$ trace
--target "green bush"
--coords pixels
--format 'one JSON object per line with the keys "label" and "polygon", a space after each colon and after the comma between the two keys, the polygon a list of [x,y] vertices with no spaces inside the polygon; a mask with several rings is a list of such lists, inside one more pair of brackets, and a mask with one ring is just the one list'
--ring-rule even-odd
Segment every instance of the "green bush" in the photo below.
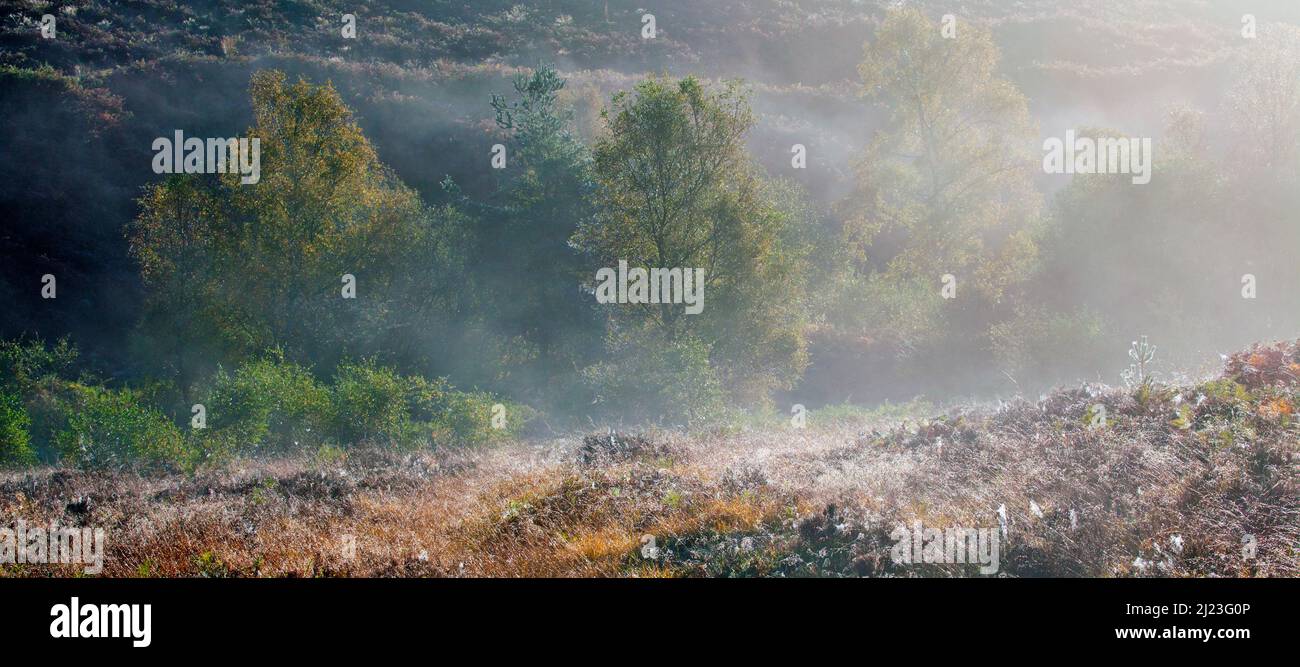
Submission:
{"label": "green bush", "polygon": [[382,367],[369,360],[358,363],[345,363],[336,370],[332,396],[332,432],[344,446],[371,444],[390,446],[407,446],[418,437],[407,403],[409,382],[390,368]]}
{"label": "green bush", "polygon": [[220,368],[215,376],[206,408],[210,433],[202,436],[208,450],[227,454],[244,453],[298,451],[314,449],[324,441],[330,415],[330,395],[328,389],[319,384],[307,368],[284,360],[280,353],[273,352],[266,357],[243,365],[232,373]]}
{"label": "green bush", "polygon": [[433,422],[434,432],[446,440],[455,444],[469,445],[488,442],[515,431],[527,420],[520,406],[501,404],[505,428],[498,430],[492,426],[493,409],[497,402],[492,396],[483,392],[467,392],[453,391],[447,393],[441,412]]}
{"label": "green bush", "polygon": [[121,468],[139,465],[152,466],[187,467],[193,462],[192,452],[184,435],[168,418],[155,408],[141,405],[138,394],[129,390],[116,390],[76,384],[73,388],[75,394],[65,418],[65,426],[55,435],[55,444],[65,460],[85,468]]}
{"label": "green bush", "polygon": [[36,459],[35,454],[30,445],[29,429],[31,423],[20,396],[15,392],[0,388],[0,466],[27,465],[34,463]]}
{"label": "green bush", "polygon": [[402,448],[444,444],[455,445],[471,445],[502,439],[516,434],[535,414],[523,405],[502,403],[504,422],[502,429],[493,428],[493,407],[499,403],[492,395],[482,392],[466,392],[454,390],[445,379],[429,380],[419,376],[401,376],[392,369],[376,365],[373,361],[340,365],[336,374],[333,390],[332,433],[343,446],[366,444]]}
{"label": "green bush", "polygon": [[20,340],[0,340],[0,384],[22,394],[28,394],[40,380],[49,376],[66,376],[77,359],[78,351],[67,339],[61,339],[50,348],[41,340]]}
{"label": "green bush", "polygon": [[26,413],[30,420],[30,444],[39,460],[52,463],[58,460],[59,452],[55,436],[67,426],[67,416],[74,411],[77,384],[68,382],[53,376],[48,376],[34,384],[31,390],[24,395]]}
{"label": "green bush", "polygon": [[[452,389],[445,379],[429,380],[417,376],[408,378],[408,401],[413,419],[437,443],[460,445],[472,445],[504,439],[517,435],[536,415],[535,411],[521,404],[503,402],[485,392],[465,392]],[[493,427],[494,407],[501,405],[502,428]]]}
{"label": "green bush", "polygon": [[113,389],[63,378],[77,352],[64,342],[50,348],[39,342],[0,341],[0,443],[0,466],[62,461],[90,468],[165,465],[186,468],[221,463],[236,455],[337,451],[361,444],[403,449],[434,444],[472,445],[513,436],[535,415],[529,407],[504,403],[504,428],[493,428],[493,416],[498,400],[488,393],[455,391],[446,380],[401,375],[374,362],[346,363],[337,368],[332,386],[320,383],[306,367],[287,360],[278,349],[232,370],[218,368],[203,399],[208,428],[182,430],[166,416],[170,412],[182,413],[188,422],[190,405],[172,385],[154,381],[129,389]]}
{"label": "green bush", "polygon": [[[66,338],[50,346],[38,339],[0,340],[0,392],[6,392],[8,419],[5,449],[17,457],[17,461],[55,461],[59,455],[53,441],[56,433],[65,426],[65,417],[70,409],[65,404],[72,395],[70,377],[79,352]],[[21,446],[16,433],[20,423],[23,433]]]}
{"label": "green bush", "polygon": [[672,341],[653,335],[643,335],[620,337],[610,343],[610,360],[589,367],[583,371],[584,378],[604,412],[636,421],[641,420],[673,424],[695,424],[715,419],[722,414],[724,396],[721,384],[710,363],[708,345],[698,340],[686,337]]}

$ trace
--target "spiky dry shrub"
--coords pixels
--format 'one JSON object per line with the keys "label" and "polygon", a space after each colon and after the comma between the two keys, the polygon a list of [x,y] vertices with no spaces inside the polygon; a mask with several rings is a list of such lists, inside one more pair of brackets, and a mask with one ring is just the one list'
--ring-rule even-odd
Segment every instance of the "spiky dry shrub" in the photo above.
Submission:
{"label": "spiky dry shrub", "polygon": [[1295,386],[1300,380],[1300,345],[1296,342],[1280,342],[1269,345],[1256,345],[1247,350],[1231,355],[1226,362],[1224,375],[1252,389],[1273,385]]}
{"label": "spiky dry shrub", "polygon": [[[998,526],[997,508],[1006,507],[1006,536],[1002,549],[1002,573],[1020,576],[1295,576],[1299,574],[1300,488],[1297,484],[1300,432],[1291,410],[1298,396],[1296,375],[1289,372],[1296,345],[1282,344],[1233,355],[1223,377],[1189,389],[1144,386],[1131,393],[1099,387],[1057,392],[1036,404],[1021,402],[995,412],[956,414],[888,433],[859,436],[852,446],[829,451],[822,459],[835,462],[839,478],[829,490],[845,496],[869,519],[845,529],[870,535],[870,529],[920,520],[927,526]],[[920,569],[886,568],[888,574],[970,573],[966,567]],[[1099,403],[1110,417],[1105,428],[1089,428],[1090,416]],[[821,542],[834,546],[834,538],[818,538]]]}

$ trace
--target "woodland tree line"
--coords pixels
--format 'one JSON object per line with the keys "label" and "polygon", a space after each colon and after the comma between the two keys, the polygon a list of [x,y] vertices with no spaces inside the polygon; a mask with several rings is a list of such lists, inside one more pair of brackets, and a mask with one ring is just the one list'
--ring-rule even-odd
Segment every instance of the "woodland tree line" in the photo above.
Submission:
{"label": "woodland tree line", "polygon": [[[744,82],[651,76],[603,101],[595,135],[587,140],[574,122],[580,110],[558,71],[543,64],[483,105],[508,150],[491,190],[468,192],[448,176],[437,202],[422,196],[385,165],[333,84],[260,69],[249,82],[253,136],[261,139],[261,180],[244,186],[237,175],[175,175],[153,181],[139,197],[124,239],[146,296],[130,339],[131,375],[110,381],[86,372],[72,343],[20,335],[0,346],[0,459],[13,464],[60,459],[105,466],[140,460],[187,467],[244,453],[342,450],[363,442],[405,447],[488,441],[537,422],[556,426],[593,421],[711,423],[734,411],[842,401],[855,378],[897,388],[893,395],[1027,391],[1076,379],[1115,380],[1128,339],[1147,333],[1184,359],[1246,331],[1294,331],[1300,320],[1292,293],[1300,281],[1299,220],[1300,63],[1295,34],[1278,32],[1244,61],[1223,109],[1174,111],[1157,145],[1152,183],[1137,188],[1124,176],[1076,177],[1049,197],[1039,185],[1043,170],[1027,99],[999,71],[999,53],[990,33],[969,25],[953,40],[917,11],[896,11],[868,41],[859,73],[863,102],[883,108],[888,120],[857,158],[852,193],[835,203],[816,202],[788,175],[758,166],[747,143],[755,118]],[[590,290],[595,271],[621,261],[644,267],[705,267],[707,305],[699,315],[685,316],[680,305],[596,305]],[[38,88],[64,85],[57,74],[9,68],[5,77]],[[1239,278],[1257,273],[1268,303],[1242,303]],[[340,298],[342,275],[356,276],[357,299]],[[1228,130],[1207,131],[1207,113],[1233,119]],[[956,277],[957,299],[941,297],[943,275]],[[191,429],[195,403],[204,405],[205,429]],[[1111,128],[1079,128],[1089,136],[1118,136]],[[505,407],[506,429],[491,421],[497,405]]]}

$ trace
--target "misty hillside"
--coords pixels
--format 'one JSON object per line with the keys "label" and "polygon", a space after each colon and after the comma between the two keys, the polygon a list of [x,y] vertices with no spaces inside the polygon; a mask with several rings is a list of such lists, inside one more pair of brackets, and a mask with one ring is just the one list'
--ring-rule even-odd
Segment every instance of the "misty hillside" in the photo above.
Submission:
{"label": "misty hillside", "polygon": [[[655,40],[639,39],[639,4],[592,2],[375,2],[355,9],[362,25],[356,40],[343,40],[336,24],[348,3],[100,3],[11,3],[0,24],[0,64],[4,64],[5,153],[30,156],[25,162],[6,160],[1,205],[5,211],[3,293],[15,309],[0,334],[76,335],[84,349],[113,377],[131,377],[123,339],[136,321],[143,296],[120,230],[134,217],[139,189],[154,179],[147,169],[150,138],[180,127],[200,136],[240,131],[252,121],[245,92],[251,72],[268,67],[336,86],[385,163],[431,203],[447,199],[439,184],[449,175],[470,194],[490,191],[493,175],[473,162],[499,138],[486,100],[509,87],[509,76],[547,61],[565,75],[579,133],[589,140],[598,132],[597,112],[608,95],[648,73],[694,74],[713,79],[741,77],[753,86],[757,122],[746,140],[756,161],[777,172],[788,159],[788,145],[799,141],[811,148],[808,169],[793,175],[818,207],[831,211],[853,189],[855,162],[882,120],[881,109],[860,99],[857,69],[864,42],[884,15],[886,3],[826,1],[774,2],[663,2],[653,7],[660,32]],[[1242,50],[1238,14],[1221,3],[1165,1],[1132,3],[966,2],[962,18],[989,26],[1002,53],[1001,72],[1026,95],[1042,136],[1056,135],[1070,127],[1105,127],[1164,136],[1169,109],[1186,104],[1215,115]],[[1286,334],[1275,323],[1245,335],[1216,334],[1185,345],[1183,362],[1201,364],[1253,340]],[[54,267],[78,286],[78,301],[52,308],[23,285]],[[1125,316],[1111,323],[1119,347],[1139,333],[1157,333],[1158,323]],[[1294,3],[1272,1],[1255,8],[1263,22],[1300,21]],[[866,399],[863,387],[820,387],[823,400]],[[39,18],[56,10],[59,36],[53,41],[39,37]],[[1101,369],[1090,363],[1069,372],[1093,380]],[[1160,261],[1159,241],[1141,243],[1154,257],[1135,261]],[[1270,304],[1295,320],[1295,302]],[[1063,182],[1043,178],[1040,187],[1053,193]],[[1262,290],[1260,301],[1279,298],[1278,290]],[[1206,132],[1206,141],[1219,144],[1223,133]],[[1153,289],[1146,303],[1169,301]],[[842,214],[832,211],[823,224],[834,225]]]}
{"label": "misty hillside", "polygon": [[[106,576],[1296,576],[1300,298],[1300,6],[1287,0],[1257,1],[1249,11],[1200,0],[903,2],[857,0],[432,2],[7,2],[0,21],[0,512],[27,522],[107,528]],[[69,562],[0,564],[0,577],[94,574]],[[923,534],[968,557],[922,549]]]}

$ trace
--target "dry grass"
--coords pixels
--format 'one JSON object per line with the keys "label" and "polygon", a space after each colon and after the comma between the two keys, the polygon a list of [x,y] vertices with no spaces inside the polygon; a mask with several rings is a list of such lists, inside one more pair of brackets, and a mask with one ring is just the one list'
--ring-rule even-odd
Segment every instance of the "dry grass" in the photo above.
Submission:
{"label": "dry grass", "polygon": [[[489,449],[402,455],[361,451],[330,464],[303,459],[246,462],[194,476],[151,476],[44,469],[0,477],[0,516],[28,521],[104,526],[109,539],[104,576],[489,576],[493,577],[724,576],[963,576],[975,573],[971,566],[899,566],[889,559],[891,528],[919,519],[929,526],[996,527],[1000,505],[1008,515],[1001,574],[1012,576],[1300,576],[1300,424],[1293,413],[1300,396],[1296,345],[1256,349],[1230,359],[1225,379],[1183,389],[1152,387],[1131,392],[1095,387],[1056,392],[1042,401],[963,411],[902,426],[810,422],[807,431],[781,426],[730,433],[696,434],[652,432],[642,439],[608,435],[521,443]],[[9,576],[76,576],[76,566],[7,565],[0,572]],[[1110,421],[1105,429],[1088,429],[1090,406],[1105,404]],[[1254,558],[1243,555],[1247,535],[1256,541]]]}

